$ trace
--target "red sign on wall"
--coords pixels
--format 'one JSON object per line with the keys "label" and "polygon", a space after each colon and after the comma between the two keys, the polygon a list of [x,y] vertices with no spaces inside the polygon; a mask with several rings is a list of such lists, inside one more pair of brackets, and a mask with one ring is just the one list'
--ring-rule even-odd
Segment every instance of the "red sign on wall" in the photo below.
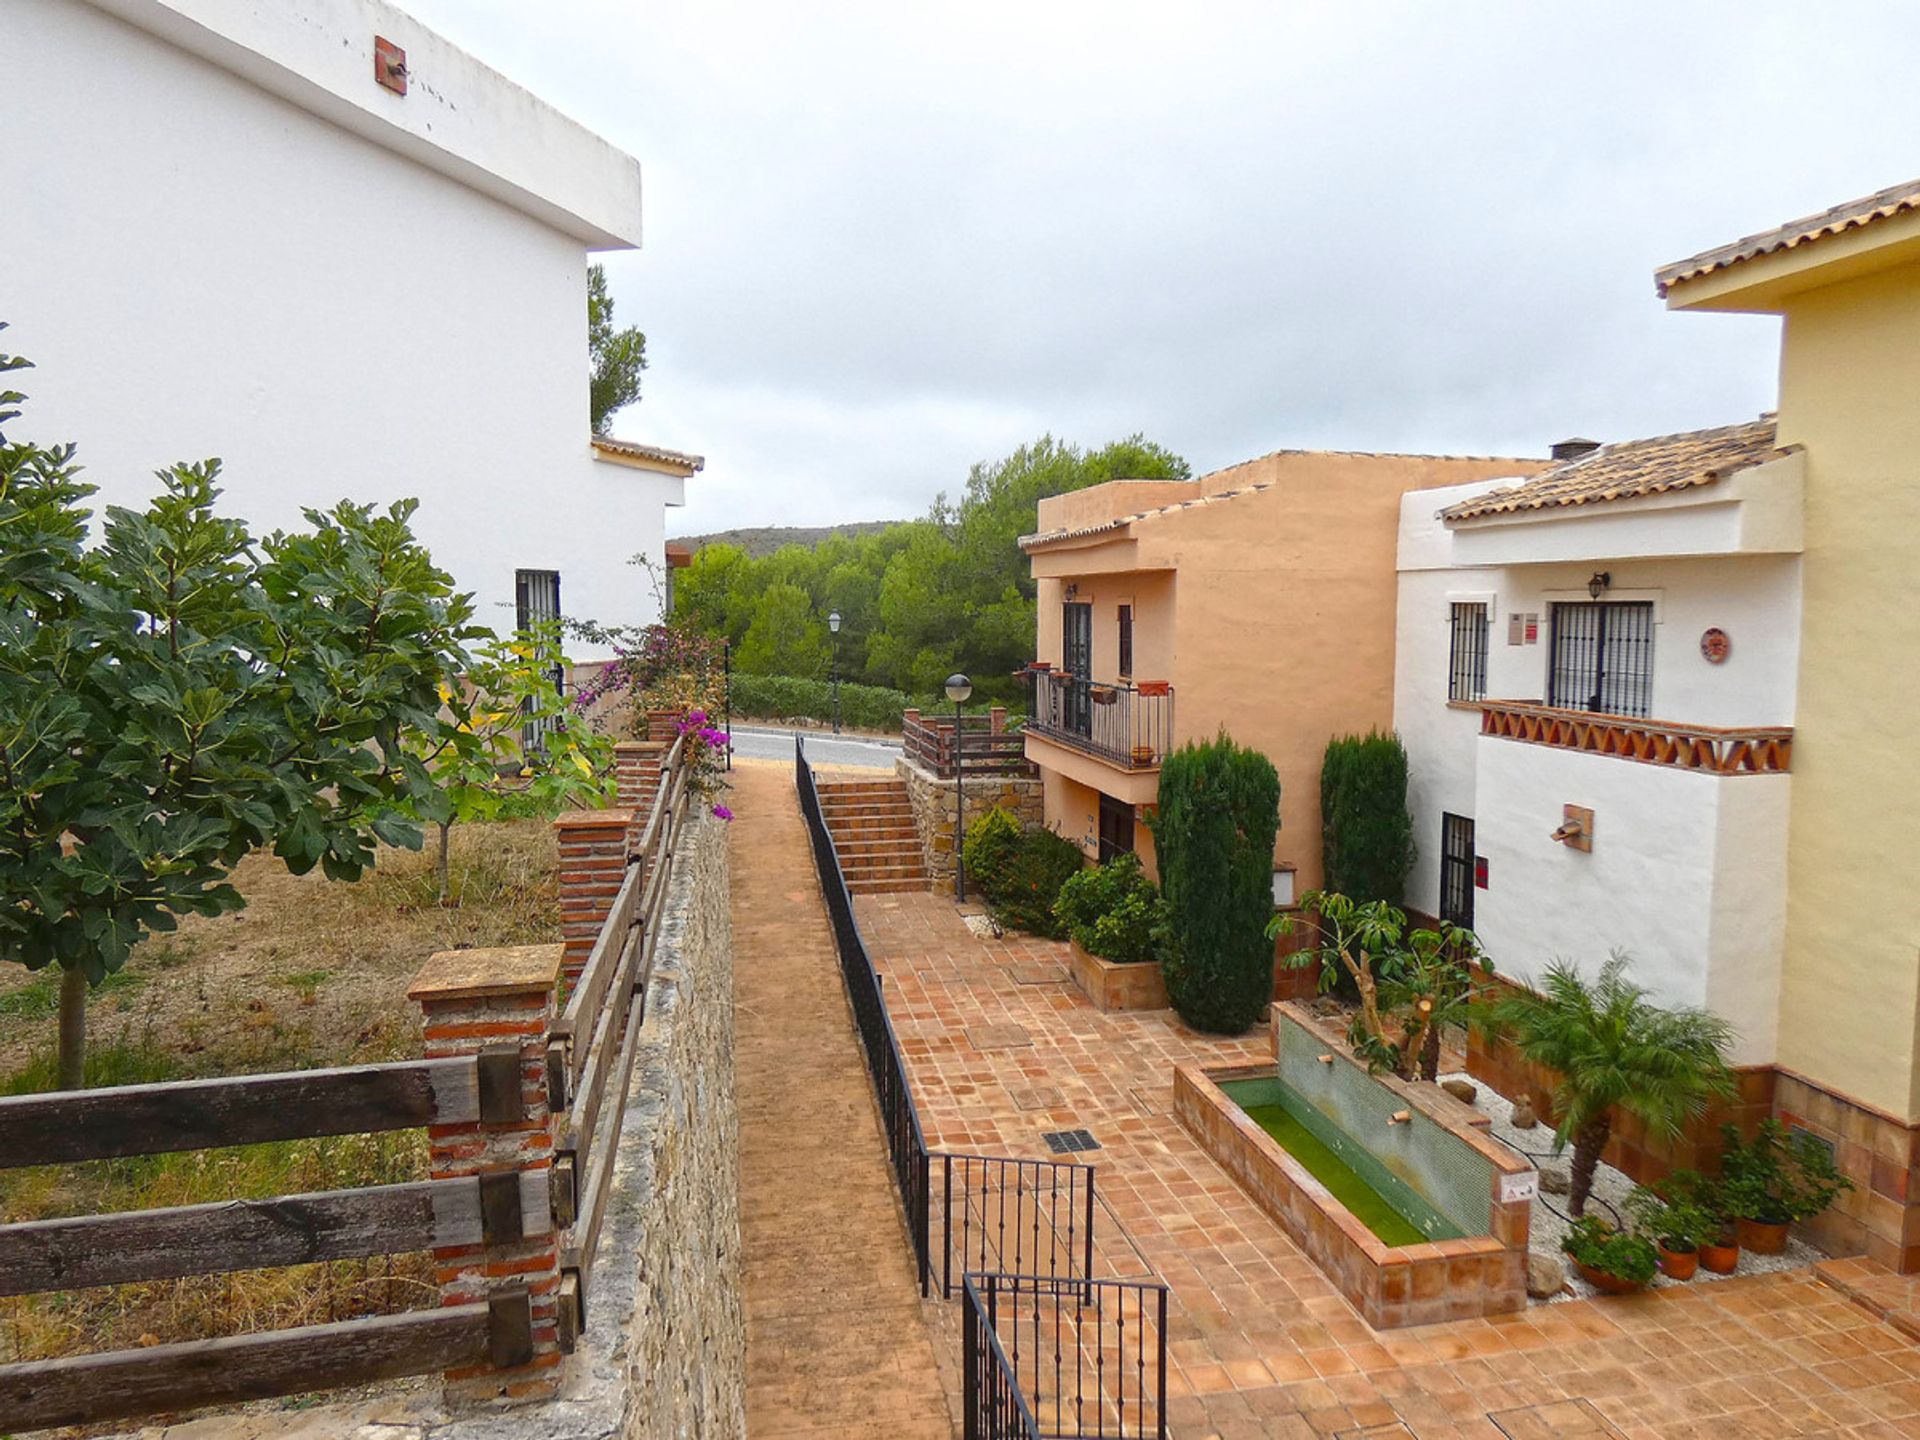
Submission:
{"label": "red sign on wall", "polygon": [[1476,856],[1474,863],[1474,882],[1477,889],[1485,890],[1489,888],[1488,873],[1488,862],[1485,856]]}

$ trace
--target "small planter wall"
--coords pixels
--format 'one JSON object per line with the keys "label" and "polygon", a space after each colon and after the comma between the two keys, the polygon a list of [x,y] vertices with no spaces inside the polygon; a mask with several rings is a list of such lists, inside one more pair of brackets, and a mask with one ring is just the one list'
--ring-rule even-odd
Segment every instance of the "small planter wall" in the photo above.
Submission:
{"label": "small planter wall", "polygon": [[1121,964],[1091,955],[1076,942],[1070,942],[1069,969],[1074,983],[1095,1007],[1103,1012],[1163,1009],[1169,1005],[1162,968],[1157,962]]}

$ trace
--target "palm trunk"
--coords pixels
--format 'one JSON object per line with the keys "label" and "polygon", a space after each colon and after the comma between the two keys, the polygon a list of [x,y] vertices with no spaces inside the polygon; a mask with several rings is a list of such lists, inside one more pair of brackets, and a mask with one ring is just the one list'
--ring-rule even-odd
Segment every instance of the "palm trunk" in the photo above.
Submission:
{"label": "palm trunk", "polygon": [[65,969],[62,974],[59,995],[57,1066],[57,1085],[60,1090],[77,1090],[84,1087],[84,1070],[88,987],[84,972],[77,967]]}
{"label": "palm trunk", "polygon": [[441,822],[438,827],[438,847],[436,865],[439,904],[444,905],[448,902],[450,887],[450,866],[449,859],[451,822]]}
{"label": "palm trunk", "polygon": [[1610,1134],[1610,1119],[1604,1114],[1576,1133],[1570,1172],[1569,1205],[1570,1213],[1576,1218],[1582,1216],[1591,1190],[1594,1173]]}

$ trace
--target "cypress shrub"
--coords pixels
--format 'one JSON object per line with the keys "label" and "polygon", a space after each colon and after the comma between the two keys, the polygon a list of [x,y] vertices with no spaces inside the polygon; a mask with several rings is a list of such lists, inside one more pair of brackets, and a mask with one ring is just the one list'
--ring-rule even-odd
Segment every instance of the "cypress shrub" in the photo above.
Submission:
{"label": "cypress shrub", "polygon": [[1020,841],[1021,831],[1019,824],[1007,810],[996,806],[974,820],[967,828],[961,849],[968,883],[991,901],[994,895],[1005,887],[1010,873],[1013,855]]}
{"label": "cypress shrub", "polygon": [[1383,901],[1396,906],[1402,903],[1406,881],[1417,853],[1407,801],[1408,765],[1405,749],[1396,734],[1373,733],[1337,738],[1329,743],[1323,763],[1322,792],[1324,887],[1359,902]]}
{"label": "cypress shrub", "polygon": [[1273,765],[1262,753],[1237,746],[1224,732],[1211,742],[1186,745],[1168,757],[1161,770],[1157,816],[1153,823],[1164,900],[1163,963],[1171,1003],[1187,1023],[1206,1033],[1238,1034],[1253,1026],[1272,993],[1273,949],[1264,932],[1272,912],[1271,886],[1273,847],[1279,824],[1280,783]]}

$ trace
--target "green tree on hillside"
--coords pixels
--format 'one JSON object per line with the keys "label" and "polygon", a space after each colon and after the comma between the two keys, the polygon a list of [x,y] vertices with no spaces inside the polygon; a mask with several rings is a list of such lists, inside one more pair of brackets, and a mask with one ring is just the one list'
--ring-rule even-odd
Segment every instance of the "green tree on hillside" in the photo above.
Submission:
{"label": "green tree on hillside", "polygon": [[739,668],[750,673],[810,676],[825,674],[828,661],[827,631],[806,591],[790,583],[780,583],[768,588],[739,648],[736,661]]}
{"label": "green tree on hillside", "polygon": [[608,291],[604,266],[594,263],[588,271],[588,312],[590,367],[590,423],[593,434],[606,434],[614,412],[640,398],[641,374],[647,367],[645,335],[636,326],[615,330],[613,323],[614,303]]}

